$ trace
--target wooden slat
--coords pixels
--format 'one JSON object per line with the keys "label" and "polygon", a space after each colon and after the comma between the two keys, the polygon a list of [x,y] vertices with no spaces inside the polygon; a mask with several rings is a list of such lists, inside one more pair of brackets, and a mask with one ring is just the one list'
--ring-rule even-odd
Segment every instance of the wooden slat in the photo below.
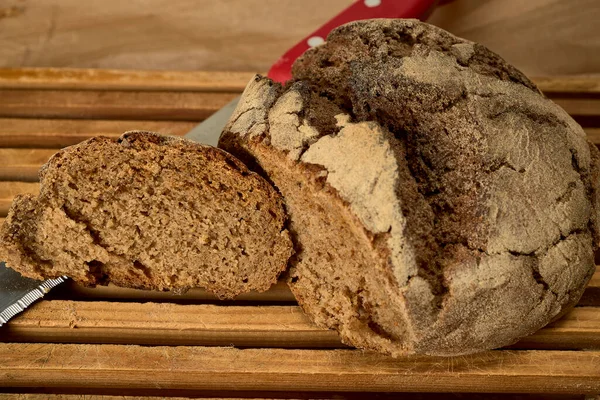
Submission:
{"label": "wooden slat", "polygon": [[39,183],[21,182],[0,182],[0,217],[5,217],[7,214],[13,199],[17,194],[37,194],[39,191]]}
{"label": "wooden slat", "polygon": [[511,347],[522,349],[552,349],[559,350],[563,349],[567,350],[578,349],[600,349],[600,308],[596,307],[577,307],[557,321],[540,330],[531,336],[524,338],[519,342]]}
{"label": "wooden slat", "polygon": [[593,143],[597,145],[600,145],[600,128],[586,128],[584,129],[589,140]]}
{"label": "wooden slat", "polygon": [[0,117],[55,118],[120,119],[184,120],[191,121],[201,121],[222,107],[239,94],[235,93],[156,91],[147,92],[133,91],[64,90],[60,90],[0,89]]}
{"label": "wooden slat", "polygon": [[[0,118],[0,147],[17,148],[59,148],[75,144],[95,136],[102,136],[117,137],[125,131],[139,129],[180,136],[185,134],[196,126],[198,122],[180,121],[119,120],[57,119],[9,118]],[[585,128],[586,132],[590,141],[600,146],[600,128]]]}
{"label": "wooden slat", "polygon": [[80,120],[60,119],[7,118],[0,118],[0,147],[55,148],[59,148],[75,144],[95,136],[102,136],[117,137],[124,132],[131,130],[147,130],[161,133],[181,136],[196,126],[198,122],[178,121],[121,120],[102,120],[84,119]]}
{"label": "wooden slat", "polygon": [[[116,137],[129,130],[147,130],[165,134],[180,136],[184,135],[196,126],[199,122],[177,121],[121,120],[99,120],[43,119],[21,118],[0,118],[0,147],[37,148],[60,148],[78,143],[95,136],[103,136]],[[586,132],[590,141],[600,146],[600,128],[585,128]]]}
{"label": "wooden slat", "polygon": [[[95,136],[102,136],[117,137],[129,130],[147,130],[165,134],[180,136],[184,135],[196,126],[199,122],[177,121],[152,121],[144,120],[140,121],[122,120],[93,120],[83,119],[79,120],[57,119],[9,118],[0,118],[0,147],[15,148],[60,148],[75,144]],[[590,141],[600,146],[600,128],[586,128],[585,130]]]}
{"label": "wooden slat", "polygon": [[182,305],[166,303],[131,303],[55,301],[41,301],[11,320],[0,332],[0,341],[8,342],[108,343],[117,344],[170,345],[205,345],[253,347],[318,348],[325,347],[336,348],[343,347],[336,332],[319,328],[312,324],[298,306],[227,306],[205,305]]}
{"label": "wooden slat", "polygon": [[[298,306],[257,306],[181,305],[169,303],[126,303],[67,301],[41,301],[11,320],[0,332],[0,341],[9,342],[101,343],[151,345],[196,345],[252,347],[313,348],[344,348],[335,332],[314,326]],[[600,349],[600,307],[578,307],[558,321],[510,347],[521,349],[571,350],[576,349]]]}
{"label": "wooden slat", "polygon": [[600,117],[600,98],[563,98],[557,97],[551,99],[559,105],[568,113],[572,116],[593,117]]}
{"label": "wooden slat", "polygon": [[60,89],[69,89],[132,90],[145,91],[168,90],[218,92],[242,92],[246,85],[255,73],[251,72],[185,71],[153,71],[131,70],[89,69],[65,68],[1,68],[0,73],[0,88]]}
{"label": "wooden slat", "polygon": [[2,162],[0,165],[0,180],[7,181],[17,181],[34,182],[38,181],[38,174],[40,167],[57,151],[52,149],[24,149],[0,148],[0,159]]}
{"label": "wooden slat", "polygon": [[[38,118],[42,117],[59,118],[135,119],[172,120],[181,120],[200,121],[219,109],[240,93],[236,92],[190,92],[173,90],[169,91],[80,90],[0,89],[0,117],[17,117]],[[571,115],[582,117],[596,117],[600,115],[600,98],[575,98],[553,97],[554,101],[561,106]]]}
{"label": "wooden slat", "polygon": [[0,386],[7,387],[84,388],[88,390],[107,388],[127,388],[143,390],[148,388],[202,390],[214,389],[284,391],[304,390],[355,391],[526,392],[553,393],[596,393],[600,391],[600,351],[494,351],[459,357],[410,356],[396,359],[375,354],[352,350],[314,350],[248,349],[197,347],[148,347],[112,345],[48,344],[0,344]]}
{"label": "wooden slat", "polygon": [[[62,89],[77,89],[132,90],[150,91],[155,90],[211,91],[241,92],[256,72],[206,71],[166,71],[132,70],[91,69],[79,68],[0,68],[0,88]],[[552,95],[556,93],[600,93],[600,80],[596,77],[574,76],[533,77],[532,79],[541,90],[547,94]]]}
{"label": "wooden slat", "polygon": [[598,76],[595,77],[591,76],[553,76],[549,77],[534,77],[532,79],[539,89],[543,91],[546,95],[551,96],[562,93],[587,94],[600,94],[600,80]]}

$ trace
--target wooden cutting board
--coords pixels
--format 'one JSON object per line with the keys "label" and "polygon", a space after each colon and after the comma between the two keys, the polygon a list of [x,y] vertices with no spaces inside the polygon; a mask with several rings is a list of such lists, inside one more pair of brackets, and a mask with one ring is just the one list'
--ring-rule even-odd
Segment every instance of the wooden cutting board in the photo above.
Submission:
{"label": "wooden cutting board", "polygon": [[[68,398],[82,398],[74,395],[104,395],[205,396],[361,398],[360,392],[426,392],[537,393],[545,399],[551,392],[561,398],[577,398],[600,393],[600,272],[596,272],[578,306],[568,315],[508,349],[452,358],[417,356],[394,359],[345,347],[334,332],[315,327],[301,312],[284,281],[267,292],[242,295],[237,301],[221,302],[199,288],[181,296],[113,287],[84,288],[68,282],[0,329],[0,393],[66,393]],[[241,92],[253,73],[166,72],[44,69],[0,69],[0,223],[16,194],[38,192],[37,170],[56,150],[96,135],[117,136],[130,129],[144,129],[181,136]],[[600,145],[600,80],[580,78],[540,78],[535,80],[543,91],[582,124],[592,141]],[[50,398],[46,394],[24,398]],[[463,394],[461,398],[487,398]]]}

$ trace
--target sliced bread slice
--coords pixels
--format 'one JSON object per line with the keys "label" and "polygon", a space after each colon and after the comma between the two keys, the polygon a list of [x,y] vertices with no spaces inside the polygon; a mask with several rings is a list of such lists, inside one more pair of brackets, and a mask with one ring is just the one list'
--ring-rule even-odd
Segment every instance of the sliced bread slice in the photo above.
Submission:
{"label": "sliced bread slice", "polygon": [[182,139],[136,131],[126,133],[116,140],[99,136],[65,149],[54,155],[40,172],[41,188],[39,196],[21,195],[15,199],[0,233],[0,257],[10,267],[31,278],[42,279],[66,275],[85,285],[111,283],[126,287],[161,290],[183,290],[193,287],[204,287],[222,298],[230,298],[249,290],[265,291],[285,268],[292,251],[290,238],[284,226],[286,218],[281,197],[266,180],[248,170],[244,164],[223,150]]}

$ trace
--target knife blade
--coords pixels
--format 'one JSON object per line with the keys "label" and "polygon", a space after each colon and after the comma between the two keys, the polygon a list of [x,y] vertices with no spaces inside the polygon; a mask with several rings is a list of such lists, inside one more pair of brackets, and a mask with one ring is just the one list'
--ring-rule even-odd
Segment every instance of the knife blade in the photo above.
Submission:
{"label": "knife blade", "polygon": [[191,140],[216,147],[220,136],[221,132],[236,108],[240,100],[240,96],[237,96],[225,106],[214,113],[186,134],[185,137]]}
{"label": "knife blade", "polygon": [[41,281],[23,277],[17,272],[9,268],[2,262],[0,262],[0,326],[6,323],[11,318],[22,311],[34,302],[42,297],[54,287],[65,281],[68,277],[64,276],[58,278]]}
{"label": "knife blade", "polygon": [[[291,69],[294,61],[303,53],[310,48],[323,43],[328,34],[335,28],[346,23],[357,20],[376,18],[417,18],[426,19],[435,7],[437,1],[433,0],[361,0],[355,2],[324,24],[311,34],[304,38],[277,60],[270,69],[267,76],[275,81],[283,83],[291,78]],[[185,137],[192,140],[216,146],[221,133],[236,107],[240,99],[239,95],[233,100],[187,133]]]}

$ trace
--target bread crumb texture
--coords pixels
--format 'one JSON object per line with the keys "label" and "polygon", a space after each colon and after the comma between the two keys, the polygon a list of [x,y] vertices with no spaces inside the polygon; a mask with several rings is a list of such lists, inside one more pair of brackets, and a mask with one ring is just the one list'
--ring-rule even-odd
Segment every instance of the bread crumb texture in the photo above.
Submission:
{"label": "bread crumb texture", "polygon": [[282,193],[291,219],[290,230],[298,254],[293,257],[289,283],[301,306],[318,325],[338,330],[346,344],[394,355],[410,354],[459,355],[508,345],[544,326],[576,303],[594,270],[593,252],[598,242],[598,150],[587,142],[583,130],[561,108],[543,96],[529,79],[490,50],[417,20],[382,20],[357,21],[335,29],[324,44],[307,51],[293,66],[294,79],[284,87],[258,76],[250,82],[231,121],[221,136],[220,146],[237,155],[270,179]]}
{"label": "bread crumb texture", "polygon": [[290,238],[284,226],[286,218],[281,197],[269,183],[225,151],[186,140],[137,131],[125,133],[118,140],[99,137],[65,149],[53,156],[40,172],[41,189],[39,197],[24,194],[15,199],[0,233],[0,259],[6,260],[7,265],[31,278],[42,279],[66,275],[85,285],[112,283],[120,286],[149,289],[183,291],[192,287],[205,287],[221,298],[229,298],[251,290],[265,291],[285,268],[292,249]]}

